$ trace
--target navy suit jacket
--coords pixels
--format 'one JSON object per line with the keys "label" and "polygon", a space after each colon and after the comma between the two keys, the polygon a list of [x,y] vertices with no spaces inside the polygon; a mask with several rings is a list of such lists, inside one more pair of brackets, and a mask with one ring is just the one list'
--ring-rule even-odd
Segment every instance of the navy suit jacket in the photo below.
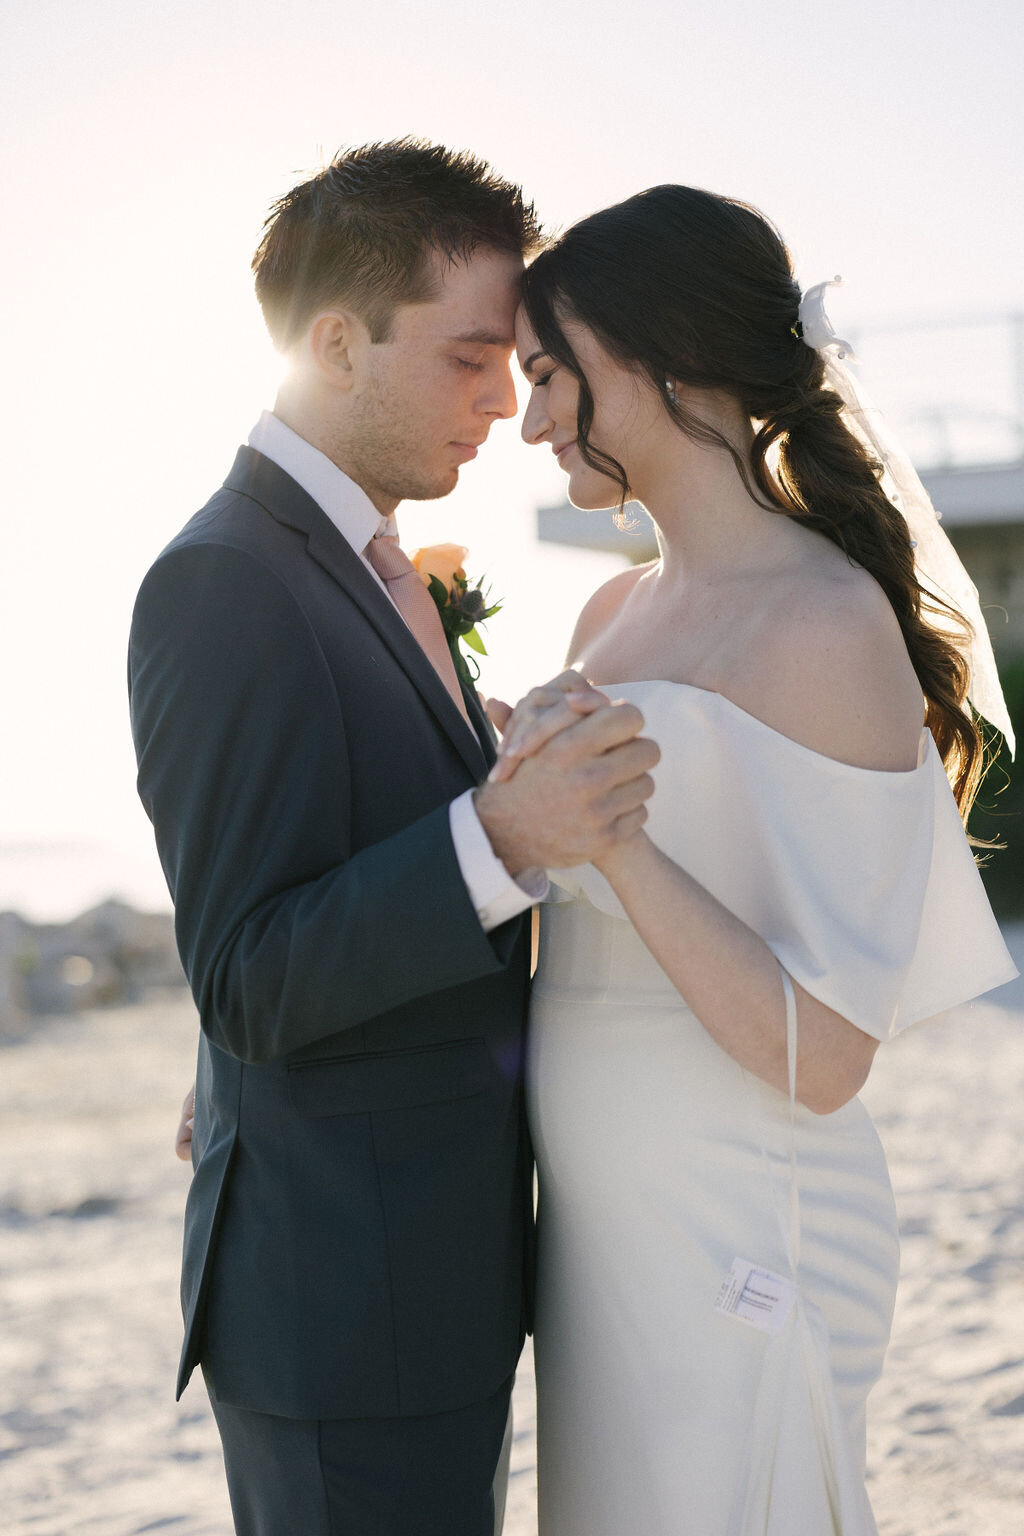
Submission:
{"label": "navy suit jacket", "polygon": [[525,918],[484,934],[458,867],[448,824],[449,801],[483,778],[494,751],[477,700],[466,691],[474,736],[397,612],[327,516],[280,467],[243,447],[224,486],[165,549],[143,581],[132,621],[128,682],[141,792],[175,906],[177,942],[201,1017],[192,1179],[186,1214],[182,1294],[186,1325],[178,1394],[199,1360],[217,1398],[247,1409],[294,1417],[396,1416],[441,1412],[488,1397],[514,1370],[527,1321],[532,1255],[532,1176],[522,1103],[522,1059],[529,953]]}

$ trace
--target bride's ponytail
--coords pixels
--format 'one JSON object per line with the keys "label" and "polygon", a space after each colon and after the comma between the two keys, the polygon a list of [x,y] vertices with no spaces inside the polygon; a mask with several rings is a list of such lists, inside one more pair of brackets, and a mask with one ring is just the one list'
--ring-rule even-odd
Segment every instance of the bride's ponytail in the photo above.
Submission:
{"label": "bride's ponytail", "polygon": [[798,342],[806,375],[801,383],[771,391],[772,396],[746,402],[759,426],[753,449],[752,473],[761,494],[833,541],[880,584],[895,614],[926,701],[926,721],[945,765],[965,822],[986,767],[985,745],[978,725],[964,706],[970,675],[964,652],[971,639],[969,624],[952,606],[938,602],[917,580],[908,524],[880,485],[881,468],[858,437],[845,425],[842,399],[825,385],[822,359]]}
{"label": "bride's ponytail", "polygon": [[[579,222],[546,248],[525,272],[523,295],[530,321],[545,351],[573,373],[579,386],[576,441],[585,463],[618,481],[624,501],[630,492],[623,466],[589,440],[594,418],[594,396],[565,330],[565,318],[577,317],[617,360],[646,378],[682,432],[730,452],[749,491],[767,507],[799,518],[837,544],[880,583],[897,617],[926,702],[926,716],[965,821],[984,772],[986,753],[981,733],[966,705],[970,627],[961,614],[930,596],[917,580],[908,525],[881,488],[881,468],[845,423],[843,400],[827,385],[823,357],[800,339],[796,319],[801,298],[788,251],[770,221],[750,206],[694,188],[670,185],[653,188]],[[693,414],[665,385],[667,379],[696,390],[725,390],[742,402],[757,430],[749,463],[721,434]]]}

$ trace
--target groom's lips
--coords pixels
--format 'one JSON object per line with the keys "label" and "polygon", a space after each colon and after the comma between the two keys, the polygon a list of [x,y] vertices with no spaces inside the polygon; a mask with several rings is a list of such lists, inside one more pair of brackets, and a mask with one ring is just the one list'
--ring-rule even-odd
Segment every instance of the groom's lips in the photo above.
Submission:
{"label": "groom's lips", "polygon": [[475,444],[453,441],[450,445],[466,458],[467,461],[474,459],[477,455],[479,444]]}

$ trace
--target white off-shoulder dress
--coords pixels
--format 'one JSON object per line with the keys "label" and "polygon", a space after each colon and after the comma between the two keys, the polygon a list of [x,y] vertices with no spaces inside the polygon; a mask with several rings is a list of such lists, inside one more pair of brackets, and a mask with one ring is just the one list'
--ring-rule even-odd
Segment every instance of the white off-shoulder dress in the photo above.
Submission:
{"label": "white off-shoulder dress", "polygon": [[[880,1372],[890,1329],[898,1267],[897,1222],[884,1156],[872,1121],[857,1098],[828,1116],[817,1116],[745,1071],[710,1038],[641,941],[607,882],[587,866],[554,874],[559,898],[543,908],[540,962],[532,993],[527,1095],[540,1179],[537,1362],[540,1531],[543,1536],[868,1536],[876,1530],[864,1486],[865,1398]],[[647,830],[653,841],[763,938],[780,961],[780,988],[791,1002],[789,979],[879,1040],[1000,984],[1017,974],[990,911],[935,744],[925,731],[916,769],[895,773],[853,768],[798,745],[715,693],[660,680],[609,689],[637,703],[661,752]],[[788,1005],[791,1045],[795,1048],[796,1011]]]}

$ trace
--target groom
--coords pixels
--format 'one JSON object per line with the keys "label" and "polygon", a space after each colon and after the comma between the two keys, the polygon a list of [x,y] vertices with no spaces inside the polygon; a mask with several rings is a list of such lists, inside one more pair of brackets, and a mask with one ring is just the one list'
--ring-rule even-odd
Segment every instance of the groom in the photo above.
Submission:
{"label": "groom", "polygon": [[599,707],[529,760],[509,782],[482,784],[495,753],[477,698],[457,682],[434,605],[396,544],[396,504],[447,495],[495,421],[516,411],[509,361],[520,271],[538,230],[518,191],[471,157],[407,141],[351,151],[275,205],[254,262],[257,296],[288,371],[273,413],[262,416],[222,487],[162,553],[141,586],[130,638],[129,687],[141,791],[175,905],[177,939],[202,1021],[182,1288],[186,1327],[178,1394],[201,1362],[222,1437],[236,1529],[243,1536],[491,1536],[492,1486],[528,1310],[532,1244],[531,1160],[523,1125],[521,1070],[529,943],[524,913],[543,888],[542,866],[583,863],[618,835],[647,793],[637,711]]}

